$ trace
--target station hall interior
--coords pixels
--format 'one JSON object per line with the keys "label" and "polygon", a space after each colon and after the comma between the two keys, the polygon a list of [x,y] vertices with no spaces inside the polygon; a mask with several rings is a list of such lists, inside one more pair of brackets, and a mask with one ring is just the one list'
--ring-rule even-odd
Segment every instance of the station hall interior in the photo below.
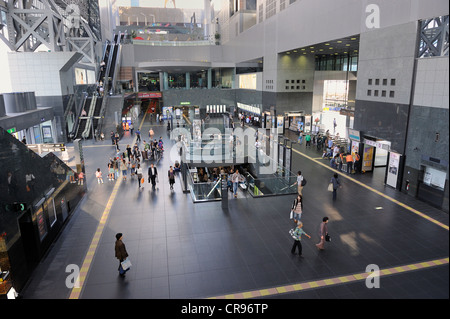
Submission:
{"label": "station hall interior", "polygon": [[[347,0],[0,0],[0,211],[0,299],[343,299],[448,299],[449,127],[449,2],[442,0],[351,1]],[[301,227],[289,217],[298,194],[302,196],[302,234],[299,254],[290,251],[294,240],[288,231]],[[133,266],[124,275],[114,250],[121,233]],[[365,284],[367,264],[380,266],[381,289],[369,289]],[[325,215],[332,240],[318,250]],[[77,285],[70,284],[68,268],[77,271]],[[334,177],[339,179],[339,188],[329,189]]]}

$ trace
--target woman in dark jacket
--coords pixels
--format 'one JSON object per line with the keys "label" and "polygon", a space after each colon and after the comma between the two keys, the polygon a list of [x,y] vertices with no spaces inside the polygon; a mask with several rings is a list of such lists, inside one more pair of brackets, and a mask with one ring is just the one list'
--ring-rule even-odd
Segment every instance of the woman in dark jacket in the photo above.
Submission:
{"label": "woman in dark jacket", "polygon": [[127,270],[123,269],[121,264],[128,256],[124,243],[122,241],[122,237],[123,237],[122,233],[118,233],[117,235],[116,233],[115,252],[115,257],[120,260],[119,267],[119,272],[120,276],[124,277]]}

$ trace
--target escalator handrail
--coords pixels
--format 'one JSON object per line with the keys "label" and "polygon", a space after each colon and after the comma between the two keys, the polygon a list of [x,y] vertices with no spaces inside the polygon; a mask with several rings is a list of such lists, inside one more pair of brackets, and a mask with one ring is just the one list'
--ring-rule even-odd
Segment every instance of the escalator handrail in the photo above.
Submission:
{"label": "escalator handrail", "polygon": [[90,126],[92,122],[92,118],[95,107],[96,102],[97,98],[97,95],[94,94],[92,98],[89,110],[89,112],[87,112],[87,115],[88,119],[87,119],[85,128],[82,134],[80,135],[84,138],[88,138],[90,133]]}
{"label": "escalator handrail", "polygon": [[76,117],[76,120],[73,127],[72,132],[68,135],[72,138],[77,136],[80,122],[80,119],[82,111],[85,107],[86,102],[88,98],[88,95],[84,95],[83,101],[82,102],[82,106],[78,111],[78,113]]}

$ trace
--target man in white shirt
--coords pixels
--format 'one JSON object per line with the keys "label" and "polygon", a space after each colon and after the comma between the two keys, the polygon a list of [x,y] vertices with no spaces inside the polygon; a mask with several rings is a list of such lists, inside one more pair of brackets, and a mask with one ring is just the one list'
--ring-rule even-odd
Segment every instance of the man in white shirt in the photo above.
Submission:
{"label": "man in white shirt", "polygon": [[297,184],[298,189],[298,193],[301,195],[302,195],[302,191],[303,187],[302,185],[303,177],[301,171],[298,171],[297,180],[293,185]]}

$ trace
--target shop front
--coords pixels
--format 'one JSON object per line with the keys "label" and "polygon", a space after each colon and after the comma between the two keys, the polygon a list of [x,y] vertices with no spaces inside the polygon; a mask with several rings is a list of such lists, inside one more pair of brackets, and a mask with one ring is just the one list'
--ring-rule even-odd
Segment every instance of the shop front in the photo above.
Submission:
{"label": "shop front", "polygon": [[372,172],[376,176],[383,180],[384,184],[397,189],[401,189],[401,173],[403,169],[403,163],[404,157],[402,154],[391,149],[391,143],[388,141],[368,136],[364,136],[361,143],[357,143],[356,132],[358,131],[349,130],[349,137],[352,142],[351,147],[353,152],[358,152],[361,157],[361,172],[365,173]]}

